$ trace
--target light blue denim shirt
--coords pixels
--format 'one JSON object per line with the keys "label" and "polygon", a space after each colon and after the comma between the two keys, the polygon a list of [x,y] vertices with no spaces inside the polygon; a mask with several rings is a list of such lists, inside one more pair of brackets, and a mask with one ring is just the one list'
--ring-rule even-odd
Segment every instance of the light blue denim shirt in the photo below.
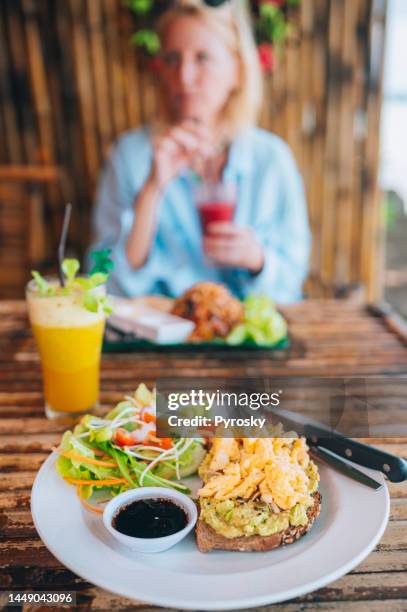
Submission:
{"label": "light blue denim shirt", "polygon": [[193,175],[187,171],[170,182],[161,198],[156,232],[148,259],[142,268],[135,270],[128,264],[125,247],[134,217],[134,201],[151,170],[152,150],[148,127],[124,133],[116,143],[101,178],[93,217],[94,241],[92,249],[111,248],[115,267],[111,276],[109,291],[114,294],[131,297],[146,294],[160,294],[177,296],[198,281],[212,281],[226,284],[235,295],[241,298],[252,292],[266,294],[281,304],[300,300],[302,284],[307,273],[310,244],[310,235],[302,179],[288,146],[278,137],[260,129],[253,128],[239,135],[232,144],[224,171],[224,179],[235,183],[239,189],[234,221],[238,225],[252,227],[264,248],[265,259],[262,271],[255,276],[246,270],[217,267],[207,259],[202,249],[202,232],[198,213],[193,196]]}

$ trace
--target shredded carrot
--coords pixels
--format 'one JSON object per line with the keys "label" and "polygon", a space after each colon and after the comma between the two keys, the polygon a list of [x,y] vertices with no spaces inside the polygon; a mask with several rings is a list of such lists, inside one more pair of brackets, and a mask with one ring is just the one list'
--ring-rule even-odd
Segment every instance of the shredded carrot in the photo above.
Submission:
{"label": "shredded carrot", "polygon": [[156,416],[147,412],[143,412],[141,417],[144,422],[147,423],[155,423],[156,421]]}
{"label": "shredded carrot", "polygon": [[170,438],[158,438],[154,435],[150,435],[150,439],[161,448],[165,450],[170,449],[173,445],[173,440]]}
{"label": "shredded carrot", "polygon": [[78,496],[82,504],[89,510],[95,513],[99,514],[103,514],[103,510],[94,506],[90,504],[83,498],[82,493],[82,487],[81,485],[77,485],[77,490]]}
{"label": "shredded carrot", "polygon": [[118,478],[101,480],[91,480],[89,479],[85,480],[77,479],[73,479],[65,476],[64,480],[71,484],[80,485],[108,486],[127,483],[126,479],[122,478]]}
{"label": "shredded carrot", "polygon": [[108,462],[91,458],[76,454],[71,451],[66,451],[64,452],[60,452],[61,455],[68,458],[85,463],[87,463],[103,467],[114,468],[118,465],[114,462]]}

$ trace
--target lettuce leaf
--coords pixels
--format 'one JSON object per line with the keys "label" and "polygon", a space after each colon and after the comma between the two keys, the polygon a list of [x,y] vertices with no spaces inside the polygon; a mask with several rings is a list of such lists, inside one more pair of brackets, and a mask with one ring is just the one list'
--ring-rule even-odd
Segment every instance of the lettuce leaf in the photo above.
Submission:
{"label": "lettuce leaf", "polygon": [[[197,470],[203,459],[206,453],[206,452],[201,443],[196,441],[187,448],[185,452],[180,455],[180,475],[182,479],[197,472]],[[171,479],[176,477],[175,461],[170,462],[160,463],[154,471],[157,475],[163,478]]]}
{"label": "lettuce leaf", "polygon": [[284,318],[276,308],[275,304],[268,296],[260,295],[250,295],[243,301],[244,311],[244,321],[233,329],[226,338],[227,345],[239,345],[246,341],[250,341],[260,346],[272,346],[276,344],[286,337],[288,331],[287,324]]}

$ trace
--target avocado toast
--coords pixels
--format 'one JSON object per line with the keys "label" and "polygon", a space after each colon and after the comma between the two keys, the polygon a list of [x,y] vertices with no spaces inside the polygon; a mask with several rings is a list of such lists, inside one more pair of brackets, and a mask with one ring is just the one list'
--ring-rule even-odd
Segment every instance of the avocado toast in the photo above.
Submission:
{"label": "avocado toast", "polygon": [[273,438],[220,438],[213,441],[211,448],[200,467],[199,472],[204,484],[198,493],[200,514],[196,530],[198,548],[203,553],[216,548],[227,550],[250,551],[265,551],[297,540],[308,531],[319,514],[321,506],[321,497],[318,491],[319,475],[317,467],[310,458],[305,440],[297,437],[277,437]]}

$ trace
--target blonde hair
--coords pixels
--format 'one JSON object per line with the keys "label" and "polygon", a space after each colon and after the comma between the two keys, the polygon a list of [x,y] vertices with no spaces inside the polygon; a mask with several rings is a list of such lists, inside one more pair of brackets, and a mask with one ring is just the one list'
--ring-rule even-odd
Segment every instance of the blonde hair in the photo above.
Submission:
{"label": "blonde hair", "polygon": [[[240,87],[231,94],[223,110],[223,116],[221,130],[225,136],[232,137],[242,129],[256,123],[258,119],[262,99],[263,87],[261,69],[256,46],[253,36],[251,22],[246,0],[230,0],[220,7],[214,8],[209,7],[200,0],[177,0],[159,19],[156,30],[161,39],[165,36],[165,32],[171,23],[180,16],[190,16],[201,20],[217,33],[232,53],[236,55],[239,63]],[[169,112],[165,105],[164,96],[159,96],[162,104],[161,113],[161,119],[169,120]]]}

